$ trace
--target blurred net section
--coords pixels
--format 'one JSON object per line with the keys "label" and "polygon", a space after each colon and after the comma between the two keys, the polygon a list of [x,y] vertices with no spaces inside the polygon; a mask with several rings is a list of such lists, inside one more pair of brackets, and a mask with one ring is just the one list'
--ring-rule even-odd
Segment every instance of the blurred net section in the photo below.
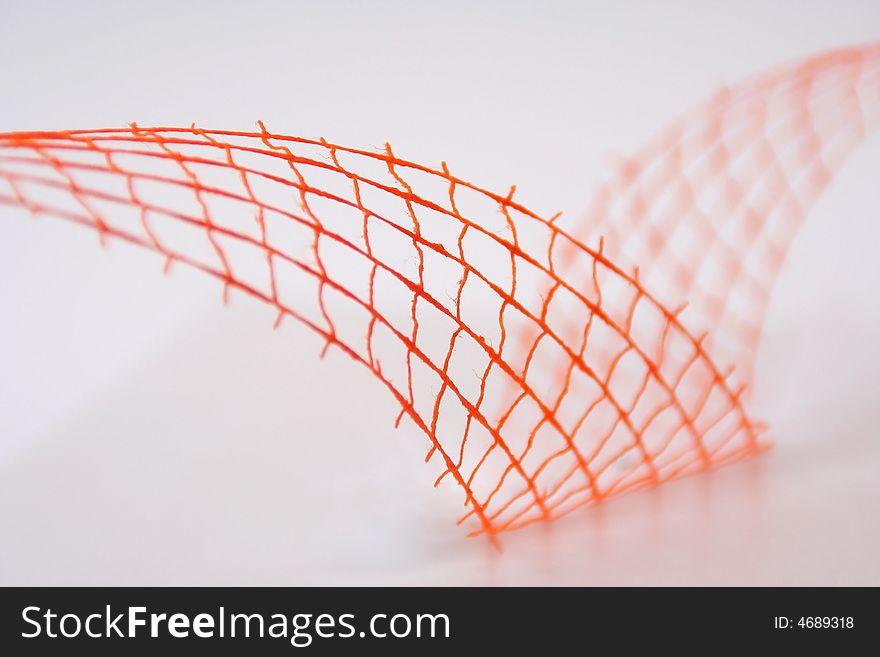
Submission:
{"label": "blurred net section", "polygon": [[[621,266],[639,265],[644,284],[668,304],[689,303],[681,318],[693,330],[711,330],[711,352],[717,362],[736,363],[744,380],[750,378],[766,308],[778,273],[799,225],[846,159],[880,123],[880,44],[834,51],[765,73],[720,91],[703,104],[683,116],[631,158],[623,160],[610,180],[600,187],[580,224],[571,231],[576,235],[605,234],[606,252]],[[582,269],[576,280],[588,280],[589,274],[571,251],[571,271]]]}
{"label": "blurred net section", "polygon": [[[733,280],[702,292],[703,270],[728,252],[712,250],[723,242],[740,263],[755,249],[773,253],[758,238],[768,233],[759,211],[734,213],[732,185],[748,191],[755,183],[736,180],[731,153],[745,146],[712,147],[727,131],[739,91],[712,101],[721,118],[690,126],[700,134],[694,155],[669,134],[600,192],[589,219],[612,237],[589,246],[514,200],[515,188],[498,195],[456,177],[444,163],[438,169],[403,160],[390,150],[372,152],[270,132],[262,123],[257,133],[164,127],[0,134],[0,202],[94,228],[102,243],[115,238],[157,252],[166,264],[188,264],[220,280],[225,298],[235,290],[258,298],[277,310],[276,325],[293,318],[375,374],[401,405],[401,414],[428,435],[427,460],[438,465],[438,482],[453,481],[463,492],[470,533],[491,535],[564,514],[579,506],[753,455],[766,445],[741,406],[742,386],[731,382],[732,369],[717,366],[706,335],[688,331],[677,297],[694,299],[701,313],[733,314]],[[798,81],[783,74],[777,80],[787,91],[793,143],[810,138],[810,162],[826,142],[802,134],[817,113]],[[850,90],[876,66],[876,50],[865,51],[859,69],[852,53],[830,58],[839,84]],[[794,181],[767,138],[752,134],[775,177],[774,189],[794,190]],[[679,225],[700,248],[675,267],[660,257],[677,239]],[[694,200],[721,179],[719,210]],[[720,224],[727,219],[741,227],[740,242],[722,241]],[[795,157],[816,192],[823,180],[803,159]],[[691,175],[692,163],[710,161],[702,178]],[[658,181],[644,176],[656,160],[663,172]],[[753,131],[763,132],[768,119],[752,117]],[[766,83],[747,92],[756,98],[776,84]],[[678,200],[661,212],[665,191]],[[740,111],[747,126],[752,111],[746,102]],[[679,277],[670,285],[661,281],[669,271]],[[595,228],[578,230],[595,237]]]}

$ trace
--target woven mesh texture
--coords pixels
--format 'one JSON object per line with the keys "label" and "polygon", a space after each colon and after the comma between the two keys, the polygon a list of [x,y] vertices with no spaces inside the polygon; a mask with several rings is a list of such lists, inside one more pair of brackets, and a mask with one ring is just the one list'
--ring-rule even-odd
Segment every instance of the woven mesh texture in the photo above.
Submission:
{"label": "woven mesh texture", "polygon": [[157,252],[168,268],[177,263],[198,269],[221,281],[224,298],[237,291],[257,298],[277,310],[277,326],[292,318],[374,374],[400,404],[401,413],[430,440],[426,460],[438,462],[440,477],[462,489],[470,533],[490,535],[561,515],[583,505],[734,461],[759,452],[768,445],[743,407],[743,394],[773,281],[800,221],[841,163],[877,122],[880,93],[880,47],[838,51],[763,75],[718,93],[624,163],[599,190],[581,221],[564,230],[555,217],[542,217],[515,201],[515,188],[496,194],[455,176],[444,163],[438,168],[409,162],[391,151],[375,152],[271,132],[261,122],[256,132],[131,125],[127,128],[0,134],[0,203],[72,221],[96,230],[100,241],[119,240]]}

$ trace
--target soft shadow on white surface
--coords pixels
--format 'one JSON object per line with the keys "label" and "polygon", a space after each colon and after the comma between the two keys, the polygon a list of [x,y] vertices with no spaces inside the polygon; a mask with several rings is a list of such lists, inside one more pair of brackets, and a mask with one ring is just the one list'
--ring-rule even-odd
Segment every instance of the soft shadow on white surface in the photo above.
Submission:
{"label": "soft shadow on white surface", "polygon": [[[466,539],[453,522],[461,502],[451,489],[432,490],[432,468],[420,463],[425,440],[410,429],[392,430],[395,407],[366,372],[331,355],[319,363],[317,339],[297,328],[272,333],[264,315],[247,305],[209,313],[128,377],[112,392],[3,465],[0,475],[0,515],[4,523],[0,577],[3,584],[408,584],[880,584],[876,557],[880,544],[876,465],[880,460],[880,447],[867,427],[880,426],[880,411],[872,401],[877,358],[850,371],[848,385],[805,405],[774,430],[784,445],[766,456],[710,474],[671,483],[575,513],[556,523],[504,535],[500,554],[482,540]],[[792,355],[779,340],[781,362]]]}

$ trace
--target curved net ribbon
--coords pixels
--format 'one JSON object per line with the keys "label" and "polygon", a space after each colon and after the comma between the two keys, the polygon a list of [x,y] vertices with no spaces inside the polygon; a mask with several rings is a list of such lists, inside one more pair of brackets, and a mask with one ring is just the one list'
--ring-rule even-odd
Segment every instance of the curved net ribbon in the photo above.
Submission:
{"label": "curved net ribbon", "polygon": [[157,252],[166,263],[191,266],[219,280],[225,294],[240,291],[273,306],[279,323],[296,319],[372,373],[398,401],[402,413],[429,438],[426,460],[438,464],[438,483],[451,480],[462,490],[471,533],[491,535],[564,514],[577,507],[756,454],[768,444],[743,408],[743,393],[772,284],[800,220],[850,152],[876,126],[880,104],[880,47],[840,50],[756,77],[719,93],[627,160],[596,193],[583,219],[564,230],[558,217],[543,217],[515,201],[515,188],[497,194],[457,177],[445,163],[436,168],[404,160],[387,149],[375,152],[271,132],[261,123],[257,132],[159,127],[0,133],[0,203],[94,228],[102,243],[116,239]]}

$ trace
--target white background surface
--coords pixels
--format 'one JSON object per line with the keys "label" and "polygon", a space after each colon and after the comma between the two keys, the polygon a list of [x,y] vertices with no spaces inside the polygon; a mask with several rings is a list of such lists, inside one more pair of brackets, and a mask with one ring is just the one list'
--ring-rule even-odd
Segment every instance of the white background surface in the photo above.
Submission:
{"label": "white background surface", "polygon": [[[410,429],[393,430],[394,403],[368,375],[333,352],[321,363],[318,339],[292,325],[273,333],[271,312],[238,296],[224,310],[218,285],[182,268],[163,278],[160,259],[116,244],[102,252],[93,234],[61,222],[0,210],[0,584],[880,584],[880,409],[877,405],[880,367],[880,278],[876,264],[879,151],[876,137],[851,161],[807,221],[776,291],[759,362],[753,406],[769,423],[778,448],[756,460],[619,499],[552,524],[505,535],[501,554],[453,526],[461,501],[451,490],[432,490],[433,473],[422,465],[425,439]],[[613,151],[628,153],[668,120],[724,83],[822,49],[880,38],[880,8],[871,2],[687,3],[466,3],[188,3],[81,3],[77,7],[1,0],[0,16],[0,131],[159,124],[251,129],[259,117],[272,129],[366,148],[390,141],[400,156],[433,164],[445,159],[461,176],[500,190],[516,182],[520,201],[545,214],[580,212]]]}

